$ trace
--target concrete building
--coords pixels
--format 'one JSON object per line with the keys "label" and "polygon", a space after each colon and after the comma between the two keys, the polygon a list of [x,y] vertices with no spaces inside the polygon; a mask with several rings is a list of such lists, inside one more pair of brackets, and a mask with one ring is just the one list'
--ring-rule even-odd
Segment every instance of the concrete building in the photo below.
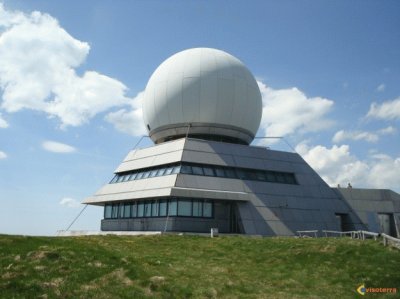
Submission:
{"label": "concrete building", "polygon": [[218,228],[221,233],[235,233],[270,236],[279,235],[294,235],[299,230],[370,230],[398,236],[400,228],[400,195],[390,190],[340,189],[330,188],[312,168],[296,153],[277,151],[250,145],[260,125],[262,108],[260,91],[253,76],[243,63],[231,55],[219,50],[204,48],[196,48],[177,53],[162,63],[152,75],[146,87],[143,106],[143,113],[145,124],[155,145],[149,148],[132,150],[116,170],[114,177],[93,196],[86,199],[83,203],[104,206],[104,218],[101,223],[102,231],[154,231],[209,232],[211,228]]}

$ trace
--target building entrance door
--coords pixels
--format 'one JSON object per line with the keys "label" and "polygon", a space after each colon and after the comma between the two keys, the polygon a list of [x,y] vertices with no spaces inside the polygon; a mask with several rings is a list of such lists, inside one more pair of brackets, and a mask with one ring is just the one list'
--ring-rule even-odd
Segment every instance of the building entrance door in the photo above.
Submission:
{"label": "building entrance door", "polygon": [[378,214],[380,227],[380,232],[383,233],[388,234],[386,235],[391,235],[391,223],[390,214]]}

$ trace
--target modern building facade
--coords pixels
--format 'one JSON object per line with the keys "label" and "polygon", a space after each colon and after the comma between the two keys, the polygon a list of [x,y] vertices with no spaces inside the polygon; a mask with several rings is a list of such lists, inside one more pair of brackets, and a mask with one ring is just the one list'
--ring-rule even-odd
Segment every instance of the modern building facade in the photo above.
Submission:
{"label": "modern building facade", "polygon": [[262,108],[260,91],[254,78],[247,68],[238,59],[220,50],[197,47],[175,54],[160,65],[150,79],[145,91],[143,111],[145,124],[155,145],[149,148],[132,150],[116,170],[114,177],[93,196],[86,199],[83,203],[104,206],[104,218],[101,223],[102,231],[148,231],[209,232],[211,228],[218,228],[221,233],[234,233],[269,236],[282,235],[293,235],[300,230],[370,230],[398,236],[400,227],[400,195],[390,190],[342,189],[330,188],[312,168],[296,153],[277,151],[250,145],[259,127]]}

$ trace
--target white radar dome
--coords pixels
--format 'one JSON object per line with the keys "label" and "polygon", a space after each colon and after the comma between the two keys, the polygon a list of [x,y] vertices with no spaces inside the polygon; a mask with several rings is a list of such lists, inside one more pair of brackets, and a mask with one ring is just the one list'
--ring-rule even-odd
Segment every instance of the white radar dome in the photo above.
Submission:
{"label": "white radar dome", "polygon": [[144,121],[153,142],[158,143],[187,136],[211,140],[216,140],[246,144],[250,144],[259,128],[262,112],[262,104],[260,91],[254,77],[242,62],[233,56],[223,51],[209,48],[193,48],[178,53],[165,60],[154,72],[149,80],[144,94],[143,109]]}

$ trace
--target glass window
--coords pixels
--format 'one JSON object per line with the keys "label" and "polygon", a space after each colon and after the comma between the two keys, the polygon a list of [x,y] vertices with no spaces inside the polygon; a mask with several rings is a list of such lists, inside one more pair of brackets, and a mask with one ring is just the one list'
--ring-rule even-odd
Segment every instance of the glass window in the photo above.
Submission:
{"label": "glass window", "polygon": [[137,175],[135,179],[137,180],[142,179],[144,172],[142,171],[138,173],[137,174]]}
{"label": "glass window", "polygon": [[192,208],[192,215],[195,217],[202,217],[203,203],[202,201],[194,200],[193,199]]}
{"label": "glass window", "polygon": [[266,179],[266,177],[265,172],[261,171],[257,171],[256,174],[257,180],[261,181],[265,181]]}
{"label": "glass window", "polygon": [[156,176],[163,176],[165,172],[166,168],[164,167],[159,169],[158,170]]}
{"label": "glass window", "polygon": [[151,215],[152,217],[156,217],[159,216],[159,206],[158,201],[153,201],[151,205]]}
{"label": "glass window", "polygon": [[149,176],[149,178],[156,176],[157,170],[156,168],[155,170],[151,170]]}
{"label": "glass window", "polygon": [[196,166],[192,166],[192,173],[195,175],[202,175],[200,176],[204,175],[202,167]]}
{"label": "glass window", "polygon": [[216,176],[219,177],[225,177],[225,173],[223,168],[217,167],[215,169]]}
{"label": "glass window", "polygon": [[181,173],[184,174],[192,174],[192,171],[191,166],[187,165],[182,165],[181,168]]}
{"label": "glass window", "polygon": [[137,217],[137,202],[133,202],[131,206],[131,217]]}
{"label": "glass window", "polygon": [[237,178],[236,174],[234,169],[230,168],[226,168],[225,171],[226,177],[231,178]]}
{"label": "glass window", "polygon": [[178,215],[181,216],[191,216],[192,208],[192,202],[189,200],[178,200]]}
{"label": "glass window", "polygon": [[253,170],[245,170],[246,175],[246,179],[249,180],[255,180],[257,179],[256,174]]}
{"label": "glass window", "polygon": [[112,209],[112,214],[111,218],[115,218],[114,219],[118,218],[118,209],[119,205],[117,204],[113,204]]}
{"label": "glass window", "polygon": [[110,182],[111,183],[115,183],[117,180],[119,176],[118,175],[114,175],[114,176]]}
{"label": "glass window", "polygon": [[267,172],[267,181],[270,182],[276,182],[276,180],[275,175],[271,172]]}
{"label": "glass window", "polygon": [[203,205],[203,217],[212,217],[212,202],[205,201]]}
{"label": "glass window", "polygon": [[293,174],[287,174],[285,178],[287,183],[292,184],[296,184],[296,182],[295,178]]}
{"label": "glass window", "polygon": [[159,216],[166,216],[167,214],[167,200],[160,200],[159,203]]}
{"label": "glass window", "polygon": [[284,174],[278,173],[275,174],[277,182],[282,183],[286,182],[285,181],[285,179],[283,175]]}
{"label": "glass window", "polygon": [[112,214],[112,205],[108,204],[105,205],[104,218],[107,219],[111,218]]}
{"label": "glass window", "polygon": [[177,165],[175,166],[174,167],[172,173],[175,174],[176,174],[180,173],[181,165]]}
{"label": "glass window", "polygon": [[145,211],[144,216],[146,217],[150,217],[151,215],[151,202],[147,201],[149,202],[146,202],[145,207]]}
{"label": "glass window", "polygon": [[236,169],[236,172],[239,179],[247,179],[246,172],[240,169]]}
{"label": "glass window", "polygon": [[145,179],[149,177],[150,173],[150,171],[145,171],[142,177],[142,179]]}
{"label": "glass window", "polygon": [[205,166],[203,167],[204,175],[209,176],[215,176],[213,169],[210,167]]}
{"label": "glass window", "polygon": [[130,218],[131,216],[131,204],[125,204],[124,207],[124,212],[123,217],[126,218]]}
{"label": "glass window", "polygon": [[171,199],[168,204],[168,215],[171,216],[176,216],[177,214],[177,203],[176,199]]}
{"label": "glass window", "polygon": [[135,172],[131,174],[129,178],[130,182],[132,180],[136,180],[135,179],[137,175],[137,173]]}
{"label": "glass window", "polygon": [[124,174],[123,182],[129,181],[127,180],[130,178],[130,174],[126,174],[125,176]]}
{"label": "glass window", "polygon": [[164,174],[165,175],[170,175],[172,172],[174,167],[173,166],[169,166],[166,170]]}
{"label": "glass window", "polygon": [[144,215],[144,202],[139,202],[138,204],[137,213],[137,217],[143,217]]}
{"label": "glass window", "polygon": [[119,208],[119,214],[118,218],[123,218],[124,216],[124,204],[122,203],[120,203]]}
{"label": "glass window", "polygon": [[124,177],[123,175],[118,175],[118,180],[117,178],[116,183],[118,183],[122,181]]}

